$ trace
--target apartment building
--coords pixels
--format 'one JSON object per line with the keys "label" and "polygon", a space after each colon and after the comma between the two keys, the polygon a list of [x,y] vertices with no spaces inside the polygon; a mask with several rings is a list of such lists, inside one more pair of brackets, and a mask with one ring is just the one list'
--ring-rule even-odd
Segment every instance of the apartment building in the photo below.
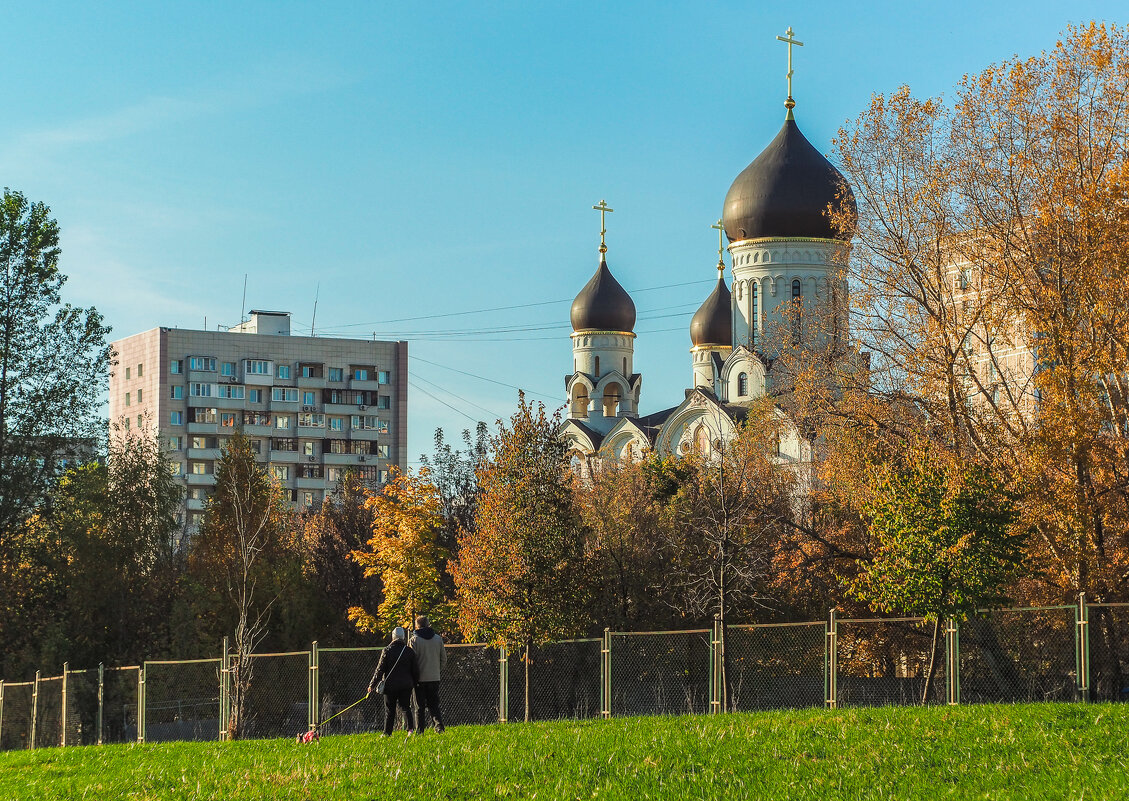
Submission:
{"label": "apartment building", "polygon": [[204,504],[215,483],[215,465],[228,438],[238,430],[248,437],[255,452],[296,504],[304,509],[318,506],[349,468],[372,482],[384,481],[391,466],[407,466],[407,342],[292,336],[289,312],[253,310],[247,323],[221,332],[160,327],[113,342],[118,360],[110,379],[109,402],[110,419],[130,431],[157,429],[168,449],[174,472],[186,486],[185,519],[189,532],[199,524]]}

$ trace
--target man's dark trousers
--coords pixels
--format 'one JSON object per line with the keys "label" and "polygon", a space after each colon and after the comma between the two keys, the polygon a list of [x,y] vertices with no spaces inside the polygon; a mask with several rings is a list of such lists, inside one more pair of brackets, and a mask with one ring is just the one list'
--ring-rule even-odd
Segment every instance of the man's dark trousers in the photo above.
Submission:
{"label": "man's dark trousers", "polygon": [[418,718],[419,730],[423,731],[426,727],[425,708],[431,716],[438,730],[444,729],[439,703],[439,681],[433,682],[420,682],[415,689],[416,699],[416,704],[418,711]]}
{"label": "man's dark trousers", "polygon": [[406,721],[406,730],[410,732],[415,729],[415,722],[411,704],[412,688],[384,694],[386,714],[384,725],[384,735],[390,735],[395,727],[397,705],[403,710]]}

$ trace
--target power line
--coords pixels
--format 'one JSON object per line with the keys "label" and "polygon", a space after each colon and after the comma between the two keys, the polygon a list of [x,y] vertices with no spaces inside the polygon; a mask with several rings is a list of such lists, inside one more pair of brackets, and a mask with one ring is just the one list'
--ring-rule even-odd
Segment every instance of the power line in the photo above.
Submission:
{"label": "power line", "polygon": [[477,374],[431,361],[422,357],[416,355],[412,355],[408,357],[410,361],[419,361],[464,375],[501,386],[522,391],[530,395],[534,395],[555,401],[560,399],[555,396],[530,390],[519,386],[506,383]]}
{"label": "power line", "polygon": [[473,406],[483,411],[497,419],[502,416],[497,413],[463,397],[421,376],[417,373],[411,373],[417,380],[422,381],[430,385],[436,389],[449,395],[471,406]]}
{"label": "power line", "polygon": [[446,407],[465,417],[472,422],[476,424],[480,421],[467,414],[463,411],[457,408],[437,397],[422,387],[414,383],[409,379],[409,385]]}

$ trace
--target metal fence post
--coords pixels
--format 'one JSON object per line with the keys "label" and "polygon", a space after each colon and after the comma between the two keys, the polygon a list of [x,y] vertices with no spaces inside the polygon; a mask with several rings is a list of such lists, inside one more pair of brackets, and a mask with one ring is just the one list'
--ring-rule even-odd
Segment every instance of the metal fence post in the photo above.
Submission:
{"label": "metal fence post", "polygon": [[219,730],[218,736],[220,741],[225,741],[227,737],[227,723],[229,719],[230,689],[230,670],[228,653],[229,647],[229,639],[225,636],[222,641],[222,647],[219,682],[220,699]]}
{"label": "metal fence post", "polygon": [[709,712],[715,714],[721,712],[721,665],[720,660],[722,656],[720,650],[719,619],[715,614],[712,628],[709,667]]}
{"label": "metal fence post", "polygon": [[40,673],[37,669],[34,682],[32,701],[29,748],[35,749],[37,719],[37,713]]}
{"label": "metal fence post", "polygon": [[827,708],[832,709],[837,708],[837,634],[838,624],[835,609],[831,607],[825,629],[825,703]]}
{"label": "metal fence post", "polygon": [[611,717],[612,708],[611,693],[611,630],[605,627],[601,652],[601,701],[602,705],[601,716],[606,719]]}
{"label": "metal fence post", "polygon": [[144,743],[146,732],[146,666],[144,660],[140,664],[138,671],[138,743]]}
{"label": "metal fence post", "polygon": [[0,680],[0,744],[2,742],[4,703],[4,684],[3,680]]}
{"label": "metal fence post", "polygon": [[506,646],[502,645],[499,650],[499,686],[498,719],[499,723],[506,723],[508,720],[508,650]]}
{"label": "metal fence post", "polygon": [[103,716],[104,694],[104,665],[100,662],[98,668],[97,712],[96,721],[96,745],[102,745],[103,741]]}
{"label": "metal fence post", "polygon": [[308,687],[308,731],[314,731],[319,723],[320,713],[318,677],[318,641],[312,641],[309,656]]}
{"label": "metal fence post", "polygon": [[1090,689],[1089,617],[1088,608],[1085,602],[1085,592],[1080,592],[1078,598],[1075,633],[1076,647],[1076,670],[1077,698],[1081,701],[1089,701]]}
{"label": "metal fence post", "polygon": [[67,739],[66,735],[67,727],[68,697],[67,695],[69,662],[64,662],[63,667],[61,694],[61,724],[60,747],[66,747],[67,743]]}
{"label": "metal fence post", "polygon": [[946,698],[948,705],[958,705],[960,701],[959,666],[959,624],[955,619],[949,618],[946,622],[945,634],[946,660]]}

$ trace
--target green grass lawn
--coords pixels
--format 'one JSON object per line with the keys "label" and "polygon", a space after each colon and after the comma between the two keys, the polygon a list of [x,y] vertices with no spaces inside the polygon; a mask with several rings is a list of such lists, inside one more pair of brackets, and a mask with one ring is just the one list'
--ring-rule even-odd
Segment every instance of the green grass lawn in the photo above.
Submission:
{"label": "green grass lawn", "polygon": [[363,735],[324,738],[320,743],[300,746],[289,740],[90,747],[0,754],[0,800],[72,798],[77,799],[452,799],[491,798],[552,799],[936,799],[1129,799],[1129,705],[1047,705],[817,710],[697,717],[645,718],[460,727],[419,737]]}

